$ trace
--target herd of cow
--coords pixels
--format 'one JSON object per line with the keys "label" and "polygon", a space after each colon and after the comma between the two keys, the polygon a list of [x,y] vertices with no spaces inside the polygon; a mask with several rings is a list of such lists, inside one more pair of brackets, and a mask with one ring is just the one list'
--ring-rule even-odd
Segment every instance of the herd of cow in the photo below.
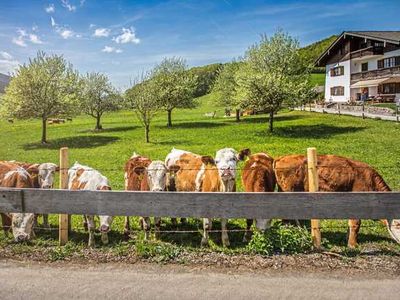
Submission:
{"label": "herd of cow", "polygon": [[[215,157],[198,155],[184,150],[173,149],[166,157],[165,161],[152,161],[148,158],[134,153],[125,165],[125,190],[133,191],[222,192],[236,192],[236,178],[239,160],[245,162],[241,168],[243,189],[247,192],[274,192],[277,186],[277,192],[308,191],[307,160],[304,155],[287,155],[275,159],[264,153],[251,154],[249,148],[238,152],[231,148],[225,148],[216,152]],[[335,155],[319,155],[318,160],[319,191],[339,191],[343,192],[362,191],[373,191],[388,192],[390,188],[373,168],[364,163]],[[0,161],[0,187],[33,188],[52,188],[55,173],[59,170],[57,165],[51,163],[31,164],[12,161]],[[98,171],[75,162],[68,172],[68,186],[70,190],[111,190],[108,179]],[[34,237],[34,225],[38,217],[29,213],[13,213],[1,212],[3,229],[7,233],[11,229],[16,242],[26,241]],[[112,216],[99,216],[101,239],[103,243],[108,243],[108,236],[113,218]],[[349,223],[348,247],[354,247],[357,243],[357,236],[362,221],[353,219]],[[96,227],[94,216],[86,215],[83,223],[89,234],[89,246],[94,246],[95,242],[94,232]],[[211,219],[203,219],[203,229],[202,245],[207,245],[212,224]],[[144,215],[140,220],[140,226],[144,230],[146,240],[149,236],[151,225],[150,217]],[[229,246],[229,240],[226,219],[221,219],[222,242],[223,246]],[[256,219],[255,228],[266,231],[271,221]],[[247,220],[244,240],[250,240],[252,220]],[[161,219],[155,217],[154,222],[156,239],[159,235]],[[129,217],[125,217],[124,233],[129,235],[130,229]],[[398,240],[399,236],[391,230],[391,222],[384,221],[393,237]],[[43,215],[44,225],[47,225],[47,218]],[[172,219],[173,224],[177,223],[177,219]],[[184,218],[180,222],[187,222]]]}

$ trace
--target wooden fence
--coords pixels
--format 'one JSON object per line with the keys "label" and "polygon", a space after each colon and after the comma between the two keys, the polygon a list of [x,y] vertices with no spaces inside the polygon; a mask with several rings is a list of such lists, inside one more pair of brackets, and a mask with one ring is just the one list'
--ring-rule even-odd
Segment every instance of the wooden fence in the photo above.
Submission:
{"label": "wooden fence", "polygon": [[145,216],[168,217],[219,218],[300,219],[312,219],[312,235],[315,248],[319,248],[321,239],[319,219],[398,219],[400,215],[400,192],[358,192],[348,193],[326,192],[318,192],[318,181],[316,167],[316,151],[313,147],[308,149],[308,160],[309,192],[267,193],[247,193],[243,192],[227,193],[169,192],[98,191],[67,191],[67,178],[68,154],[67,149],[63,148],[60,153],[60,189],[47,190],[43,189],[20,189],[0,188],[0,211],[13,213],[24,212],[43,214],[60,214],[59,223],[59,237],[61,246],[68,241],[68,215],[80,214],[120,216]]}

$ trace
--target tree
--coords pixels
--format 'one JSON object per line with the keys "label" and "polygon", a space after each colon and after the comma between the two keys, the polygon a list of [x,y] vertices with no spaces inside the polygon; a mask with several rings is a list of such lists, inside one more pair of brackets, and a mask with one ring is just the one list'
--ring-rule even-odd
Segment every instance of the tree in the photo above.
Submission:
{"label": "tree", "polygon": [[104,113],[108,111],[114,111],[120,108],[121,98],[118,93],[112,85],[109,80],[107,76],[99,73],[88,73],[82,79],[81,106],[84,112],[89,115],[96,119],[96,123],[95,130],[102,130],[101,118]]}
{"label": "tree", "polygon": [[261,37],[261,41],[248,49],[245,55],[244,63],[239,69],[237,79],[239,92],[242,96],[241,106],[244,108],[250,108],[269,113],[269,131],[273,133],[273,126],[274,116],[284,105],[295,101],[298,94],[298,86],[302,85],[309,79],[309,72],[299,54],[299,45],[298,41],[282,31],[278,31],[270,38],[264,35]]}
{"label": "tree", "polygon": [[193,97],[196,87],[196,78],[188,72],[186,62],[181,58],[171,57],[173,58],[166,58],[158,65],[154,68],[154,78],[152,79],[158,92],[160,107],[167,111],[167,126],[172,127],[172,111],[176,108],[193,108],[197,105]]}
{"label": "tree", "polygon": [[146,143],[149,143],[149,139],[150,125],[152,120],[157,113],[160,109],[160,105],[158,91],[155,86],[155,82],[152,77],[152,73],[145,73],[135,79],[133,83],[131,88],[126,91],[125,95],[125,99],[127,103],[128,107],[133,109],[137,117],[144,127],[145,129],[145,139]]}
{"label": "tree", "polygon": [[236,112],[236,121],[240,121],[240,97],[238,93],[238,86],[236,78],[236,74],[240,66],[238,62],[227,63],[223,68],[220,69],[219,74],[215,81],[213,89],[216,93],[219,104],[227,108],[234,108]]}
{"label": "tree", "polygon": [[4,115],[21,119],[38,118],[42,120],[42,134],[41,143],[47,143],[46,123],[48,118],[63,115],[69,115],[74,113],[78,104],[77,99],[77,91],[79,75],[73,70],[72,65],[68,63],[62,56],[53,55],[49,56],[43,52],[39,52],[34,59],[30,59],[28,64],[25,64],[19,67],[6,90],[1,109]]}
{"label": "tree", "polygon": [[209,93],[212,89],[215,81],[218,75],[219,71],[223,66],[223,64],[218,63],[197,67],[192,68],[187,72],[193,76],[197,78],[196,83],[196,88],[194,94],[194,98],[200,97]]}

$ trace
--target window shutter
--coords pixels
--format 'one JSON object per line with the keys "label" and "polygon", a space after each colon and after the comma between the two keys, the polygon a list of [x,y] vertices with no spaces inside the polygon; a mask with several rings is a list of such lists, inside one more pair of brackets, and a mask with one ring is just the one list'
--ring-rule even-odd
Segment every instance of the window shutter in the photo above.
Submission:
{"label": "window shutter", "polygon": [[384,60],[378,60],[378,68],[380,69],[384,67]]}

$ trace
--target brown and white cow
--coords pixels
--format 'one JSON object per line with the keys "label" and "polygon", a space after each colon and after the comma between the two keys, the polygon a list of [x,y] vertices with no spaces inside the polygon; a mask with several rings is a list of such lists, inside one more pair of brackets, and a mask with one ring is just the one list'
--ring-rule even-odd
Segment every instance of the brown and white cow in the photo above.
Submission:
{"label": "brown and white cow", "polygon": [[[369,191],[388,192],[390,189],[378,172],[367,164],[347,158],[334,155],[319,155],[317,164],[319,181],[319,190],[326,192],[354,192]],[[305,156],[301,155],[289,155],[277,158],[274,162],[274,169],[279,191],[288,192],[293,192],[308,191],[307,160]],[[357,245],[357,238],[362,220],[352,219],[349,222],[349,228],[348,247],[354,247]],[[391,229],[389,224],[388,228],[392,235],[396,236],[396,232]]]}
{"label": "brown and white cow", "polygon": [[[53,188],[54,184],[55,173],[59,170],[58,166],[53,163],[44,163],[40,164],[36,163],[34,164],[30,163],[13,161],[8,161],[18,165],[26,170],[30,175],[33,181],[34,188],[38,188],[47,189]],[[43,213],[43,224],[45,227],[49,227],[48,220],[48,215]],[[35,222],[37,225],[37,220],[38,214],[35,217]]]}
{"label": "brown and white cow", "polygon": [[[167,157],[175,159],[175,164],[178,170],[175,176],[176,191],[220,192],[234,192],[236,188],[235,180],[238,157],[237,152],[231,148],[225,148],[216,152],[215,160],[209,156],[202,156],[181,150],[173,149]],[[212,223],[210,219],[205,218],[203,221],[203,235],[201,243],[203,246],[208,244],[209,236],[209,232],[212,228]],[[221,219],[222,237],[222,244],[229,247],[229,239],[227,231],[227,219]]]}
{"label": "brown and white cow", "polygon": [[[34,235],[33,227],[34,219],[34,213],[11,213],[3,212],[1,213],[3,229],[7,235],[11,225],[11,227],[14,239],[17,242],[29,241]],[[19,188],[33,188],[33,181],[29,173],[25,169],[21,167],[17,164],[10,162],[0,162],[0,187]]]}
{"label": "brown and white cow", "polygon": [[[69,183],[68,181],[68,188],[71,190],[88,190],[97,191],[95,190],[107,191],[111,190],[108,179],[104,176],[98,171],[87,166],[82,165],[77,162],[68,170]],[[113,218],[112,216],[100,215],[99,217],[100,225],[99,229],[101,233],[101,239],[104,245],[108,243],[108,232],[110,231]],[[84,218],[87,222],[87,226],[89,233],[89,239],[88,243],[89,247],[95,247],[95,239],[94,235],[95,229],[95,220],[93,215],[85,215]]]}
{"label": "brown and white cow", "polygon": [[[168,176],[169,171],[163,161],[152,161],[146,157],[135,154],[133,155],[126,164],[125,171],[125,184],[126,190],[133,190],[146,191],[159,192],[167,190]],[[149,239],[149,234],[151,227],[151,222],[150,217],[140,217],[140,225],[145,233],[145,239]],[[161,222],[161,218],[155,216],[154,220],[155,226],[155,235],[157,239],[159,236]],[[130,229],[128,216],[125,226],[125,232],[128,233]]]}
{"label": "brown and white cow", "polygon": [[[273,168],[274,159],[264,153],[258,153],[251,155],[249,150],[242,150],[239,154],[239,160],[245,160],[245,162],[242,173],[242,183],[245,192],[273,192],[275,188],[276,184],[275,176]],[[270,220],[262,219],[255,219],[255,225],[257,229],[263,231],[270,226]],[[251,236],[251,231],[250,231],[253,220],[248,218],[246,232],[243,239],[244,243],[249,240]]]}

